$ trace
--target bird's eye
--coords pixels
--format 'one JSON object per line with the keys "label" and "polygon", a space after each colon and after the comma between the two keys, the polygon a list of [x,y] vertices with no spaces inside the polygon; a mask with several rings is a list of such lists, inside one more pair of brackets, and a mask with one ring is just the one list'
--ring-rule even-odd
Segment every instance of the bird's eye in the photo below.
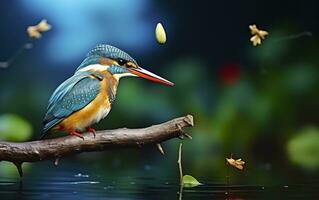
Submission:
{"label": "bird's eye", "polygon": [[128,62],[126,60],[122,59],[118,59],[118,64],[122,66],[126,64]]}

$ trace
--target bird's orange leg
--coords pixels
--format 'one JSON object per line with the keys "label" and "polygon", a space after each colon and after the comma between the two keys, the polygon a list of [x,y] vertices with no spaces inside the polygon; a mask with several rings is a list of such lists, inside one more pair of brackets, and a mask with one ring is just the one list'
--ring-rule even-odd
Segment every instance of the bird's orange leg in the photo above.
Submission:
{"label": "bird's orange leg", "polygon": [[90,127],[89,127],[85,129],[87,130],[86,131],[93,134],[95,138],[96,135],[96,133],[95,129],[94,129]]}
{"label": "bird's orange leg", "polygon": [[76,136],[82,139],[83,141],[84,139],[84,137],[79,133],[75,130],[71,130],[68,132],[70,136],[71,135]]}

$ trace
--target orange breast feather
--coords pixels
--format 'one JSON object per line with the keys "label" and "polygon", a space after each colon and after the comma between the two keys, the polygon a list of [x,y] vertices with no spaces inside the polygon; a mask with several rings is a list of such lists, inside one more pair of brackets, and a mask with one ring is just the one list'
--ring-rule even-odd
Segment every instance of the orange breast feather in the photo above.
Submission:
{"label": "orange breast feather", "polygon": [[111,108],[111,104],[107,93],[109,86],[110,88],[109,81],[104,78],[100,83],[100,91],[96,98],[83,108],[80,110],[75,112],[61,122],[58,126],[59,129],[70,131],[71,130],[77,130],[82,131],[86,128],[99,121],[107,115]]}

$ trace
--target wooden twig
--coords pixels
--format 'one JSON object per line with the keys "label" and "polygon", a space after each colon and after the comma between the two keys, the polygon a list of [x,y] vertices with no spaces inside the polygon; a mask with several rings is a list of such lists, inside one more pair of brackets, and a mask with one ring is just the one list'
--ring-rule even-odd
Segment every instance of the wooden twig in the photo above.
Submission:
{"label": "wooden twig", "polygon": [[7,68],[11,66],[9,65],[12,65],[14,61],[16,61],[21,55],[25,50],[32,49],[33,47],[33,42],[32,44],[30,40],[29,42],[24,43],[9,59],[5,61],[1,61],[0,64],[0,68]]}
{"label": "wooden twig", "polygon": [[0,161],[8,161],[14,163],[17,167],[21,176],[22,176],[22,169],[21,167],[23,162],[33,162],[51,159],[55,159],[59,160],[61,157],[82,152],[103,151],[111,148],[134,147],[138,147],[149,144],[160,144],[161,142],[186,134],[180,129],[183,128],[193,126],[193,116],[189,115],[174,119],[161,124],[151,126],[146,128],[134,129],[121,128],[121,129],[97,131],[95,138],[89,133],[83,133],[84,141],[80,138],[72,136],[68,136],[52,139],[18,143],[0,141]]}
{"label": "wooden twig", "polygon": [[165,155],[165,153],[160,143],[159,143],[156,145],[158,149],[162,155]]}

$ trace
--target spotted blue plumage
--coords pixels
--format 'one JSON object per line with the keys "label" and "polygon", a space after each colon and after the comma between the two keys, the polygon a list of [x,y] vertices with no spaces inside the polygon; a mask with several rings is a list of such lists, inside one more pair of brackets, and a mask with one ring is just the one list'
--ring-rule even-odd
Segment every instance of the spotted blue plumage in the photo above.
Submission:
{"label": "spotted blue plumage", "polygon": [[[41,137],[45,136],[49,130],[59,123],[64,119],[69,116],[73,113],[83,108],[96,98],[100,90],[99,75],[92,72],[86,72],[88,71],[80,72],[82,71],[76,73],[71,77],[65,81],[55,90],[50,99],[46,114],[43,121],[44,126],[43,130],[43,134]],[[92,78],[91,75],[92,75],[98,78]]]}
{"label": "spotted blue plumage", "polygon": [[76,70],[77,71],[89,65],[99,63],[99,59],[102,57],[109,58],[116,60],[119,59],[123,59],[127,61],[129,61],[137,65],[137,63],[130,55],[123,51],[113,46],[105,44],[99,44],[88,53],[87,56]]}
{"label": "spotted blue plumage", "polygon": [[110,72],[112,74],[117,74],[126,73],[130,72],[126,69],[128,68],[119,67],[118,65],[110,65],[108,69],[107,68],[108,72]]}

